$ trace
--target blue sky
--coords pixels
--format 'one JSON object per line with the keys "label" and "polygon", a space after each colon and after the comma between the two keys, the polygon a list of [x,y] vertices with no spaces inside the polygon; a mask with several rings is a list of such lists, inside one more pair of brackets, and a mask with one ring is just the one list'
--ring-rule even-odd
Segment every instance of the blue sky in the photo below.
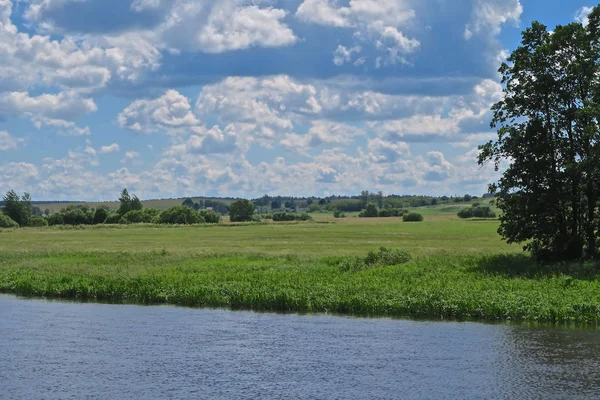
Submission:
{"label": "blue sky", "polygon": [[506,55],[519,44],[521,30],[537,19],[550,27],[583,19],[593,4],[585,1],[537,0],[47,0],[0,0],[0,190],[30,191],[35,200],[113,200],[124,186],[144,199],[203,195],[230,196],[355,194],[365,189],[401,194],[451,195],[468,193],[481,195],[498,175],[493,169],[476,166],[477,146],[495,137],[489,126],[491,105],[503,96],[497,69]]}

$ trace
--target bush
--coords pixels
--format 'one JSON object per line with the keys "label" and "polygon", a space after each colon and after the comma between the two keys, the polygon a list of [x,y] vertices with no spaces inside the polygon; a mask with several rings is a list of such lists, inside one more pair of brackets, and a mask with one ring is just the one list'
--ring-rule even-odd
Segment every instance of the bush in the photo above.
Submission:
{"label": "bush", "polygon": [[119,221],[120,224],[125,224],[142,223],[146,222],[147,223],[152,221],[152,216],[146,217],[145,213],[141,210],[132,210],[124,214]]}
{"label": "bush", "polygon": [[120,222],[121,216],[116,212],[111,212],[107,217],[104,222],[104,224],[116,224]]}
{"label": "bush", "polygon": [[215,224],[217,224],[221,222],[221,215],[211,210],[200,210],[199,213],[206,223]]}
{"label": "bush", "polygon": [[398,249],[390,249],[382,247],[377,251],[370,251],[365,257],[353,256],[344,257],[339,264],[340,271],[359,271],[379,267],[383,267],[402,264],[409,262],[412,257],[407,251]]}
{"label": "bush", "polygon": [[293,221],[309,221],[313,218],[309,215],[304,213],[302,214],[295,214],[282,212],[280,213],[274,213],[272,216],[272,220],[276,222]]}
{"label": "bush", "polygon": [[0,228],[19,228],[19,224],[13,220],[8,216],[2,213],[0,213]]}
{"label": "bush", "polygon": [[347,216],[340,210],[335,210],[333,215],[335,219],[336,218],[344,218]]}
{"label": "bush", "polygon": [[203,218],[199,213],[192,209],[188,207],[184,206],[176,206],[163,211],[158,215],[156,221],[160,224],[199,224],[205,222]]}
{"label": "bush", "polygon": [[82,225],[91,224],[93,220],[93,214],[89,210],[81,208],[69,208],[63,212],[62,211],[63,216],[64,224],[69,225]]}
{"label": "bush", "polygon": [[107,210],[105,208],[101,207],[96,209],[94,215],[93,220],[93,224],[104,224],[109,214]]}
{"label": "bush", "polygon": [[490,207],[486,206],[483,207],[479,206],[473,206],[475,207],[461,209],[457,214],[458,217],[463,219],[472,218],[496,218],[496,214],[492,211]]}
{"label": "bush", "polygon": [[64,223],[64,217],[63,213],[53,213],[55,214],[51,214],[48,218],[48,224],[51,226],[59,225],[63,225]]}
{"label": "bush", "polygon": [[38,216],[33,216],[29,219],[28,224],[28,226],[35,227],[46,227],[50,224],[48,222],[45,218]]}
{"label": "bush", "polygon": [[371,203],[367,205],[365,209],[360,212],[359,217],[363,218],[369,218],[378,217],[379,215],[379,211],[376,205]]}
{"label": "bush", "polygon": [[406,222],[421,222],[425,219],[424,218],[421,214],[415,213],[409,213],[403,215],[403,221]]}
{"label": "bush", "polygon": [[251,221],[255,210],[254,204],[248,200],[239,200],[231,204],[229,208],[230,220],[232,222],[246,222]]}

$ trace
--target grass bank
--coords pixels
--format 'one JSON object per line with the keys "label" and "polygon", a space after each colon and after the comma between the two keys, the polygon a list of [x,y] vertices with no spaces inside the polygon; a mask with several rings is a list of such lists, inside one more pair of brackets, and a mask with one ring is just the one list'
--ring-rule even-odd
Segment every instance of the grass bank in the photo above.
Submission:
{"label": "grass bank", "polygon": [[[497,221],[465,221],[433,217],[422,223],[404,223],[395,218],[373,219],[350,218],[325,224],[315,223],[201,227],[149,227],[137,226],[72,229],[32,228],[0,231],[0,292],[22,295],[121,302],[154,303],[276,311],[345,313],[357,315],[531,321],[562,323],[597,324],[600,319],[600,284],[592,267],[566,270],[551,270],[534,265],[520,251],[519,246],[510,246],[502,242],[496,233]],[[404,249],[413,256],[407,263],[362,270],[340,268],[339,261],[344,255],[362,255],[381,246]]]}
{"label": "grass bank", "polygon": [[[538,270],[524,257],[516,255],[468,255],[442,254],[423,256],[403,265],[381,267],[355,272],[344,272],[338,267],[336,257],[321,258],[253,254],[172,254],[166,251],[140,253],[92,251],[83,253],[71,252],[17,253],[1,256],[0,261],[0,291],[27,296],[43,296],[74,299],[145,303],[165,303],[190,306],[277,311],[342,313],[360,315],[401,316],[489,320],[507,320],[564,323],[597,324],[600,318],[600,284],[593,275],[575,277]],[[512,265],[508,271],[501,265]]]}

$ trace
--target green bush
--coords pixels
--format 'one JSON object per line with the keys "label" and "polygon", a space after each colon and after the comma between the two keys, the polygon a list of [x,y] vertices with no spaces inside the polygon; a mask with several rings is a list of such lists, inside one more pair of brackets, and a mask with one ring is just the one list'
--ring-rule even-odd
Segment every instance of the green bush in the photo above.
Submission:
{"label": "green bush", "polygon": [[51,226],[60,225],[64,225],[64,217],[63,213],[58,212],[60,213],[55,213],[50,215],[48,218],[48,224]]}
{"label": "green bush", "polygon": [[336,218],[344,218],[347,216],[340,210],[335,210],[333,215],[335,219]]}
{"label": "green bush", "polygon": [[69,225],[87,225],[93,223],[93,216],[92,212],[84,208],[67,208],[63,213],[64,224]]}
{"label": "green bush", "polygon": [[272,220],[276,222],[295,221],[308,221],[313,220],[311,216],[305,213],[301,214],[297,214],[281,212],[282,213],[274,213],[272,216]]}
{"label": "green bush", "polygon": [[13,220],[8,216],[2,213],[0,213],[0,228],[18,228],[19,224]]}
{"label": "green bush", "polygon": [[255,208],[254,204],[248,200],[244,199],[233,202],[229,208],[230,222],[247,222],[252,221]]}
{"label": "green bush", "polygon": [[124,214],[119,221],[120,224],[148,223],[151,222],[153,217],[145,213],[141,210],[132,210]]}
{"label": "green bush", "polygon": [[188,207],[184,206],[175,206],[161,212],[156,220],[160,224],[199,224],[205,222],[203,217],[199,213],[192,209]]}
{"label": "green bush", "polygon": [[93,224],[104,224],[109,214],[108,212],[105,208],[101,207],[95,210],[93,221]]}
{"label": "green bush", "polygon": [[217,224],[221,222],[221,215],[214,211],[210,210],[201,210],[197,212],[202,216],[202,217],[206,223],[213,224]]}
{"label": "green bush", "polygon": [[104,224],[116,224],[120,222],[121,216],[116,212],[111,212],[107,217],[104,222]]}
{"label": "green bush", "polygon": [[378,251],[370,251],[365,257],[353,256],[349,256],[345,257],[340,261],[339,266],[340,270],[344,272],[349,271],[359,271],[374,268],[403,264],[409,262],[412,258],[410,254],[407,251],[398,249],[389,249],[381,246]]}
{"label": "green bush", "polygon": [[47,219],[39,216],[33,216],[29,219],[28,223],[28,226],[35,227],[45,227],[49,225]]}
{"label": "green bush", "polygon": [[379,211],[376,205],[372,203],[367,205],[365,209],[360,212],[359,217],[364,218],[371,218],[378,217],[379,213]]}
{"label": "green bush", "polygon": [[461,209],[456,215],[460,218],[466,219],[469,218],[496,218],[496,214],[492,211],[490,207],[486,206],[473,206],[473,207]]}
{"label": "green bush", "polygon": [[403,215],[403,221],[406,222],[421,222],[425,219],[424,218],[421,214],[415,213],[409,213]]}

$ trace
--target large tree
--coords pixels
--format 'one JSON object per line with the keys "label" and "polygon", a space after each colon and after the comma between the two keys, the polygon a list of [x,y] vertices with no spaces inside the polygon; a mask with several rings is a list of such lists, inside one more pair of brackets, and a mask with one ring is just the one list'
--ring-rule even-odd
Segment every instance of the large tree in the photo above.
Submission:
{"label": "large tree", "polygon": [[577,23],[557,27],[551,32],[540,22],[535,22],[523,32],[521,44],[499,69],[504,87],[504,99],[493,106],[492,126],[498,129],[497,139],[480,147],[479,164],[494,162],[498,170],[504,161],[510,164],[497,184],[490,185],[490,191],[496,193],[497,205],[502,211],[499,233],[510,243],[526,243],[525,248],[539,257],[551,260],[567,260],[584,256],[595,257],[598,251],[598,204],[600,197],[600,8],[596,7],[590,15],[588,25]]}
{"label": "large tree", "polygon": [[5,194],[3,198],[4,203],[3,212],[6,215],[21,226],[27,226],[32,215],[32,209],[31,196],[27,192],[21,197],[13,190],[11,190]]}
{"label": "large tree", "polygon": [[243,199],[236,201],[230,205],[229,211],[230,217],[230,221],[235,222],[243,222],[252,220],[255,209],[254,204],[248,200]]}

